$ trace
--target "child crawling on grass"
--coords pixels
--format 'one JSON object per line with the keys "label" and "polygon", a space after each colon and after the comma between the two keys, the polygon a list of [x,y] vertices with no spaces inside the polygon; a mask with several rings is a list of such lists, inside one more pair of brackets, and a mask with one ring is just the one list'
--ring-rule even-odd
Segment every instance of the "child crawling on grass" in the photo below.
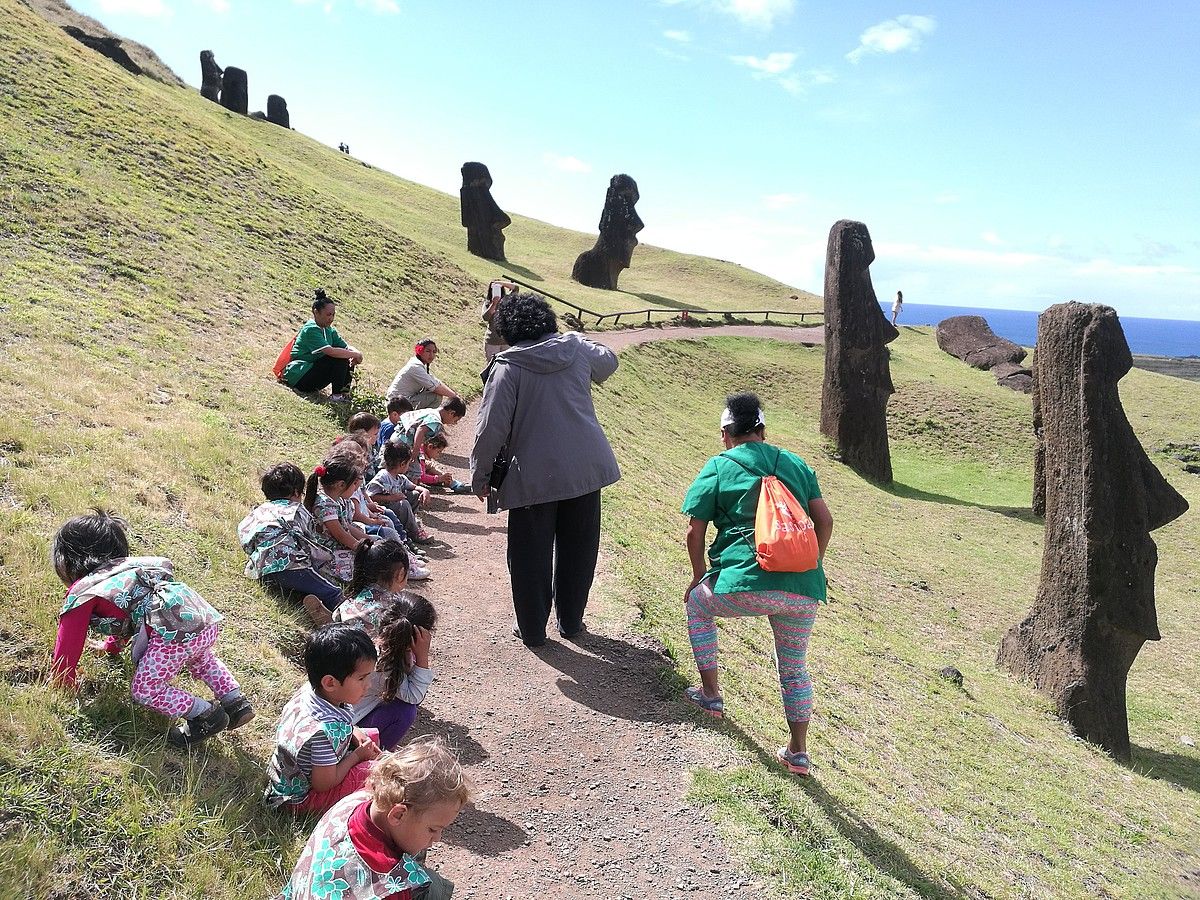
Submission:
{"label": "child crawling on grass", "polygon": [[[66,521],[52,540],[51,558],[56,574],[69,587],[61,610],[52,664],[53,677],[61,686],[76,688],[78,664],[90,630],[106,636],[102,649],[117,654],[129,643],[135,668],[130,691],[135,702],[182,721],[172,726],[167,735],[167,744],[180,749],[195,745],[223,730],[237,728],[249,722],[256,714],[229,671],[213,651],[223,617],[196,592],[174,578],[171,560],[158,557],[131,557],[124,520],[101,509]],[[184,668],[214,691],[214,703],[176,688],[171,684]]]}
{"label": "child crawling on grass", "polygon": [[408,581],[409,557],[404,547],[396,541],[369,539],[361,544],[355,555],[355,576],[348,590],[350,597],[335,613],[335,619],[363,627],[375,640],[379,655],[377,669],[365,697],[354,706],[353,718],[360,726],[378,730],[380,746],[388,750],[395,748],[414,724],[417,711],[434,679],[434,673],[430,666],[430,646],[437,619],[436,610],[426,598],[405,590]]}
{"label": "child crawling on grass", "polygon": [[256,578],[288,594],[301,597],[302,605],[317,626],[331,622],[330,613],[344,600],[341,588],[322,573],[317,564],[318,559],[327,566],[333,564],[333,553],[317,542],[315,524],[311,514],[302,504],[306,486],[304,473],[292,463],[280,463],[268,469],[261,477],[260,486],[267,501],[254,509],[238,526],[239,541],[249,557],[245,572],[248,577]]}
{"label": "child crawling on grass", "polygon": [[354,625],[334,622],[310,633],[303,654],[308,680],[285,705],[277,732],[276,749],[268,765],[268,783],[263,800],[271,807],[287,809],[294,813],[325,813],[334,803],[362,788],[380,749],[373,735],[353,725],[352,706],[362,700],[374,675],[378,654],[374,641],[364,630]]}
{"label": "child crawling on grass", "polygon": [[474,787],[463,767],[441,738],[420,738],[394,754],[386,754],[375,763],[365,790],[345,798],[332,808],[316,826],[278,900],[324,900],[336,896],[344,900],[383,898],[390,900],[445,900],[453,895],[453,885],[419,861],[470,800]]}

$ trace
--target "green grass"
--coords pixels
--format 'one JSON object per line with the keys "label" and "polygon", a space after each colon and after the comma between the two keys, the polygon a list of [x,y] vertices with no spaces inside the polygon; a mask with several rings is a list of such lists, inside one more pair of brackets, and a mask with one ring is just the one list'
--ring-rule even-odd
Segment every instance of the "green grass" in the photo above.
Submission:
{"label": "green grass", "polygon": [[[301,401],[269,379],[269,363],[304,318],[315,285],[340,298],[338,327],[368,355],[362,392],[378,396],[418,334],[438,336],[444,377],[471,386],[482,355],[476,301],[485,279],[506,271],[603,311],[653,304],[776,307],[795,291],[733,265],[641,246],[616,295],[569,283],[570,262],[593,238],[514,215],[507,269],[467,255],[455,198],[397,179],[290,132],[229,114],[192,93],[130,76],[67,38],[13,0],[0,0],[0,329],[0,594],[7,609],[0,640],[0,897],[262,897],[277,889],[296,854],[304,829],[257,804],[277,711],[300,680],[293,660],[304,623],[244,578],[233,527],[257,498],[257,469],[285,458],[310,466],[339,427],[338,411]],[[994,669],[998,638],[1032,603],[1042,531],[1027,513],[1030,488],[1028,401],[938,352],[928,334],[906,328],[894,348],[891,430],[897,485],[883,492],[831,462],[816,431],[822,350],[732,339],[658,344],[631,351],[596,399],[627,477],[605,497],[615,593],[631,602],[690,674],[679,596],[685,575],[678,497],[714,444],[721,395],[751,385],[768,400],[772,437],[815,462],[838,523],[829,563],[833,599],[819,619],[812,654],[820,711],[812,734],[820,781],[806,786],[776,774],[766,758],[783,731],[763,623],[734,623],[721,631],[736,764],[697,771],[692,792],[726,828],[731,844],[790,896],[1182,896],[1198,882],[1200,761],[1178,736],[1200,737],[1195,687],[1200,681],[1194,513],[1159,531],[1158,606],[1164,641],[1143,650],[1129,683],[1135,766],[1126,770],[1071,737],[1038,695]],[[163,721],[127,702],[128,668],[87,660],[81,698],[65,698],[42,685],[62,589],[46,563],[47,541],[60,521],[96,503],[128,516],[139,548],[173,557],[182,576],[229,616],[222,650],[264,715],[190,762],[162,750]],[[1136,371],[1121,386],[1134,426],[1149,446],[1195,440],[1197,386]],[[1166,455],[1154,457],[1195,507],[1200,483]],[[936,677],[946,663],[965,672],[965,693]]]}

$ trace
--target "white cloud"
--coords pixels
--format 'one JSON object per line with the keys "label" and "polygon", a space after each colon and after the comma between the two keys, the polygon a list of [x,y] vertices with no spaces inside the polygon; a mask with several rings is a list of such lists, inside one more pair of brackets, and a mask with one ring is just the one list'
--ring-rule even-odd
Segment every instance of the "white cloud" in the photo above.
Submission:
{"label": "white cloud", "polygon": [[163,0],[99,0],[99,6],[103,12],[111,14],[126,14],[157,18],[171,15],[172,11]]}
{"label": "white cloud", "polygon": [[573,156],[563,156],[548,152],[543,154],[543,161],[549,165],[561,171],[573,173],[589,173],[593,170],[591,165]]}
{"label": "white cloud", "polygon": [[756,72],[756,77],[767,77],[780,75],[790,69],[796,58],[796,53],[776,52],[771,52],[764,58],[752,56],[733,56],[729,59],[736,64],[750,68]]}
{"label": "white cloud", "polygon": [[836,75],[831,69],[825,68],[812,69],[804,73],[795,73],[783,76],[778,79],[780,86],[790,93],[799,96],[806,94],[811,88],[836,82]]}
{"label": "white cloud", "polygon": [[677,61],[686,62],[690,61],[690,56],[667,47],[656,46],[652,49],[665,58]]}
{"label": "white cloud", "polygon": [[682,30],[667,30],[662,33],[664,37],[670,40],[681,43],[689,43],[692,39],[689,32]]}
{"label": "white cloud", "polygon": [[846,59],[855,64],[868,54],[893,54],[903,50],[914,51],[919,49],[925,36],[932,33],[936,27],[936,21],[933,17],[916,15],[900,15],[893,19],[871,26],[860,35],[860,45],[846,55]]}
{"label": "white cloud", "polygon": [[955,204],[961,202],[961,196],[953,191],[943,191],[932,198],[932,202],[937,205],[946,205]]}
{"label": "white cloud", "polygon": [[763,196],[763,203],[766,208],[770,210],[781,210],[786,209],[807,201],[808,197],[804,194],[786,193],[787,192],[774,194]]}
{"label": "white cloud", "polygon": [[660,0],[666,5],[680,5],[684,4],[701,7],[736,19],[744,26],[768,30],[780,19],[790,15],[795,5],[795,0]]}
{"label": "white cloud", "polygon": [[1005,243],[995,231],[989,230],[982,233],[980,237],[984,242],[994,246],[1000,246]]}

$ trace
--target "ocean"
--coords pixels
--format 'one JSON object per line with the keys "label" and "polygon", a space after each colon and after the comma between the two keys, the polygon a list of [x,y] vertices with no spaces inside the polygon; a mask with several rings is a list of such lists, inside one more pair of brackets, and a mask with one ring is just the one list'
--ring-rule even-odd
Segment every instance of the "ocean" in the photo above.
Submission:
{"label": "ocean", "polygon": [[[1120,321],[1130,348],[1134,354],[1140,354],[1175,357],[1200,357],[1200,321],[1142,318],[1121,316]],[[1038,312],[930,305],[905,302],[898,320],[898,325],[935,325],[943,319],[959,315],[978,315],[985,318],[995,333],[1026,347],[1032,347],[1036,341]],[[880,303],[890,321],[891,303]]]}

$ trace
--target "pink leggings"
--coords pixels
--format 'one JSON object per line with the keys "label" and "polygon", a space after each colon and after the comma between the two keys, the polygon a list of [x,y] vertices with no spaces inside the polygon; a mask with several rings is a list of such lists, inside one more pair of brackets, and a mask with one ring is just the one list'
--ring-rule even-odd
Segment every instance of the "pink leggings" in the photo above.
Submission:
{"label": "pink leggings", "polygon": [[192,707],[196,699],[193,695],[171,686],[170,682],[184,669],[211,688],[217,700],[239,687],[232,675],[211,649],[220,633],[219,625],[212,624],[186,643],[166,642],[157,632],[151,631],[147,648],[136,667],[131,688],[132,697],[138,704],[152,708],[170,717],[184,716]]}

